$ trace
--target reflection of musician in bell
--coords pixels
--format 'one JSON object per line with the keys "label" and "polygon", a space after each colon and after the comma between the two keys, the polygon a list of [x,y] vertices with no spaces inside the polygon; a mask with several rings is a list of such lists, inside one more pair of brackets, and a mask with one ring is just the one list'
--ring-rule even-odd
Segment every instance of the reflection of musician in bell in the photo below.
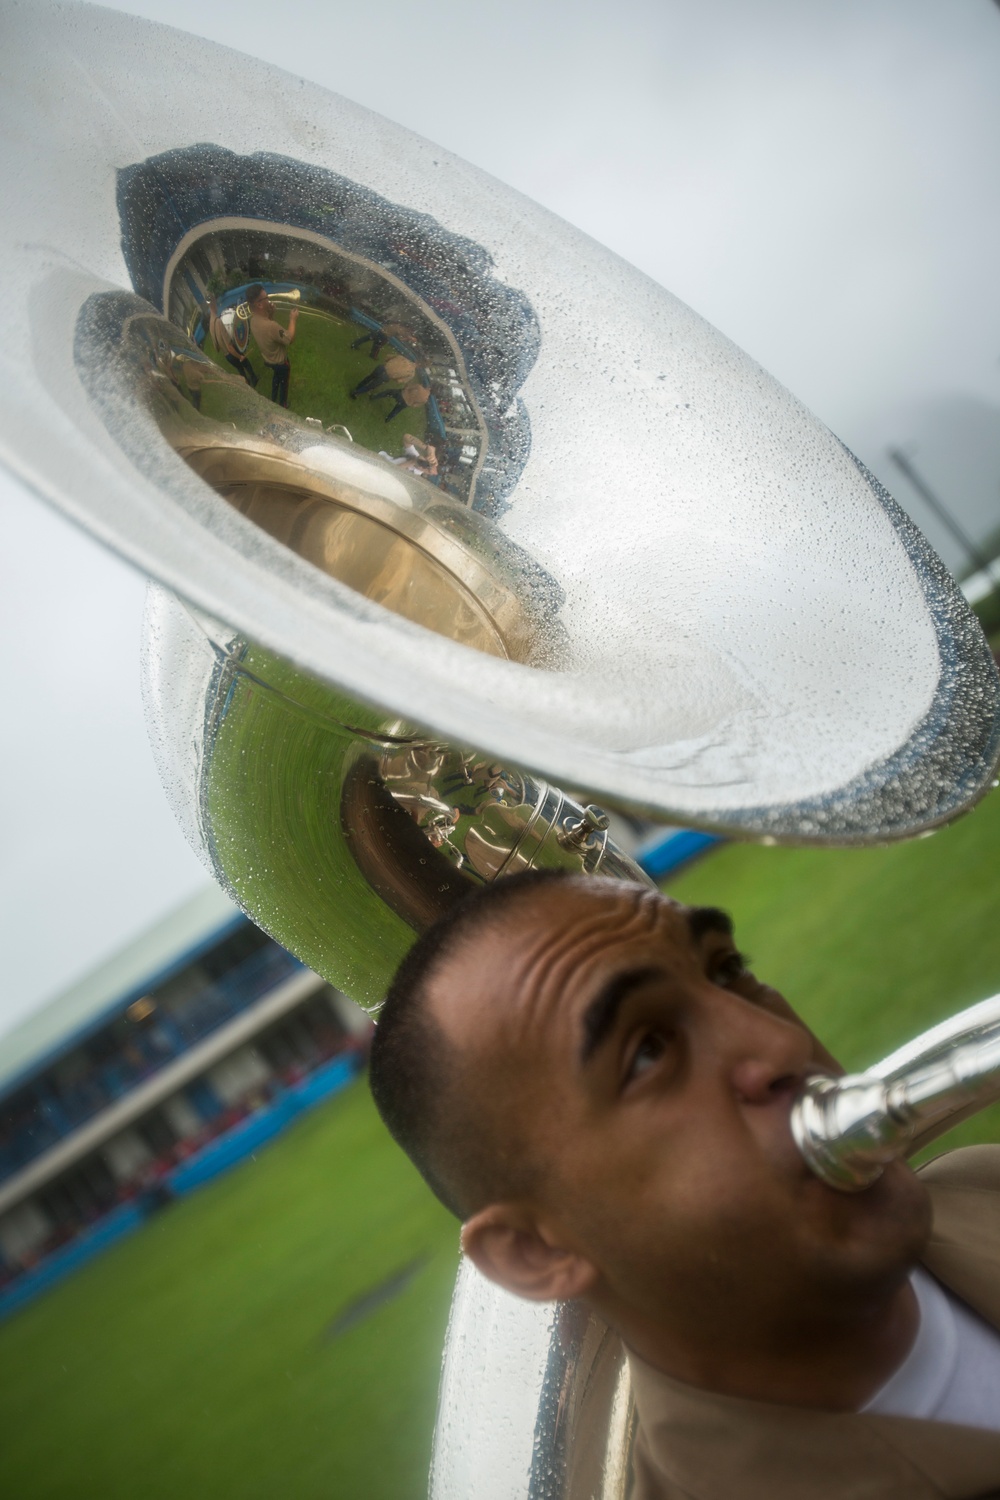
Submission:
{"label": "reflection of musician in bell", "polygon": [[392,396],[394,403],[385,418],[387,424],[405,410],[418,408],[427,404],[431,395],[430,378],[425,368],[418,367],[412,380],[408,381],[401,389],[378,391],[369,398],[374,401]]}
{"label": "reflection of musician in bell", "polygon": [[381,351],[390,340],[413,347],[416,341],[415,335],[411,329],[398,322],[388,322],[378,327],[373,327],[352,342],[351,348],[357,350],[369,341],[371,345],[369,352],[371,359],[377,359]]}
{"label": "reflection of musician in bell", "polygon": [[838,1193],[808,1172],[789,1130],[791,1105],[807,1075],[842,1071],[777,992],[757,980],[735,947],[730,919],[716,909],[684,907],[643,886],[547,874],[502,880],[479,891],[424,934],[401,966],[379,1019],[372,1056],[371,1087],[385,1120],[440,1198],[464,1221],[463,1249],[485,1275],[529,1300],[580,1300],[619,1332],[627,1346],[638,1416],[634,1500],[890,1498],[988,1496],[1000,1489],[1000,1147],[977,1147],[947,1155],[917,1175],[899,1160],[862,1193]]}
{"label": "reflection of musician in bell", "polygon": [[288,407],[290,369],[287,348],[294,342],[299,312],[297,307],[292,307],[287,330],[274,319],[274,309],[263,286],[256,283],[247,288],[247,301],[250,311],[250,328],[264,362],[272,370],[272,384],[271,399],[283,407]]}
{"label": "reflection of musician in bell", "polygon": [[209,302],[209,332],[216,350],[223,355],[225,359],[246,381],[252,387],[257,387],[258,377],[248,357],[239,351],[218,311],[217,299],[212,295]]}
{"label": "reflection of musician in bell", "polygon": [[[355,399],[360,395],[376,391],[377,387],[390,383],[396,386],[409,380],[416,374],[416,366],[413,360],[399,354],[394,354],[380,364],[367,376],[362,379],[350,392],[351,399]],[[387,391],[379,394],[392,394]]]}
{"label": "reflection of musician in bell", "polygon": [[[394,403],[384,420],[388,423],[407,408],[415,408],[426,404],[431,394],[429,373],[425,368],[416,366],[413,361],[401,355],[393,355],[356,385],[349,394],[352,400],[370,391],[370,401],[392,398]],[[387,388],[378,390],[379,385]]]}

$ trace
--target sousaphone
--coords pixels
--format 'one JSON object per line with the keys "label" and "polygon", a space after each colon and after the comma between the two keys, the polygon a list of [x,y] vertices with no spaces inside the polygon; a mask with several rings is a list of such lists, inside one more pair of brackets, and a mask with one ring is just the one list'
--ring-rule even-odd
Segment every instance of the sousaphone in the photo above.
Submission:
{"label": "sousaphone", "polygon": [[[5,461],[29,485],[155,580],[146,621],[145,692],[153,740],[168,797],[207,867],[253,919],[323,976],[373,1011],[413,935],[472,886],[533,865],[645,879],[610,836],[602,805],[747,839],[860,845],[916,835],[956,817],[989,788],[1000,749],[1000,683],[981,631],[937,556],[864,465],[751,359],[660,287],[552,215],[437,147],[342,99],[205,41],[102,9],[41,3],[5,6],[3,241],[7,293],[0,440]],[[462,1268],[446,1357],[431,1491],[438,1497],[622,1495],[632,1409],[618,1340],[596,1322],[515,1302]],[[256,280],[300,313],[285,410],[233,372],[207,336],[207,299]]]}

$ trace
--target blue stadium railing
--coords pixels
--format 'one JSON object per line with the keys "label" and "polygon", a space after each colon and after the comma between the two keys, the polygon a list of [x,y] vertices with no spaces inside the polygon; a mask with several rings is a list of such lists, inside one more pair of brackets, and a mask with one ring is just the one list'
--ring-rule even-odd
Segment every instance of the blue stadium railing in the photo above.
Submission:
{"label": "blue stadium railing", "polygon": [[150,1217],[172,1201],[183,1197],[251,1157],[255,1151],[277,1137],[300,1115],[344,1089],[364,1066],[363,1054],[352,1051],[334,1057],[296,1083],[281,1089],[270,1101],[164,1175],[152,1189],[110,1210],[64,1245],[45,1256],[36,1266],[22,1272],[0,1289],[0,1321],[76,1271],[108,1248],[141,1227]]}
{"label": "blue stadium railing", "polygon": [[667,830],[660,830],[643,840],[636,849],[634,856],[637,862],[649,877],[658,881],[722,842],[719,836],[696,830],[674,828]]}

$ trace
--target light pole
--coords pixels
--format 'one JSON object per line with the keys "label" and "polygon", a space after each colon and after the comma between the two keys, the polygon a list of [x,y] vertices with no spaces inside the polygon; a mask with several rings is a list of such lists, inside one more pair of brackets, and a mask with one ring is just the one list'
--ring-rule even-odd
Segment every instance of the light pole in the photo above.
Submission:
{"label": "light pole", "polygon": [[907,454],[900,448],[889,448],[888,455],[963,550],[971,563],[974,572],[983,572],[992,577],[992,566],[915,467]]}

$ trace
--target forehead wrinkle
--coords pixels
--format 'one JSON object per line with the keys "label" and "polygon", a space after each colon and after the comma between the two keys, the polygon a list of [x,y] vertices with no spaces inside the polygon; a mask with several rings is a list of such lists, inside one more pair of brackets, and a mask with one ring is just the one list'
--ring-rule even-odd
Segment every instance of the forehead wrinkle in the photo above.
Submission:
{"label": "forehead wrinkle", "polygon": [[605,944],[608,928],[624,939],[654,930],[662,913],[682,909],[657,892],[644,890],[636,894],[622,891],[622,898],[628,897],[631,909],[622,913],[621,902],[613,909],[599,908],[581,913],[554,936],[550,931],[541,931],[522,962],[520,976],[515,971],[514,984],[521,1002],[513,1019],[513,1034],[522,1040],[547,1013],[556,1013],[573,971],[585,965]]}
{"label": "forehead wrinkle", "polygon": [[[543,922],[534,911],[527,914],[528,941],[512,947],[498,978],[492,977],[488,965],[485,978],[480,964],[469,988],[448,998],[448,988],[435,981],[436,1000],[431,1002],[437,1011],[443,1002],[452,1019],[443,1021],[448,1029],[457,1022],[459,1033],[476,1055],[489,1048],[488,1034],[513,1054],[526,1044],[532,1049],[533,1035],[544,1021],[545,1012],[556,1012],[573,964],[585,963],[607,938],[609,928],[624,938],[654,931],[664,916],[683,917],[684,907],[652,888],[631,889],[625,885],[610,891],[578,892],[588,905],[575,908],[569,921]],[[469,934],[456,950],[453,960],[461,967],[481,956],[475,936]],[[514,914],[507,911],[486,928],[482,936],[495,938],[509,930]],[[479,1003],[467,1003],[478,992]],[[583,945],[579,941],[582,928],[586,937]]]}

